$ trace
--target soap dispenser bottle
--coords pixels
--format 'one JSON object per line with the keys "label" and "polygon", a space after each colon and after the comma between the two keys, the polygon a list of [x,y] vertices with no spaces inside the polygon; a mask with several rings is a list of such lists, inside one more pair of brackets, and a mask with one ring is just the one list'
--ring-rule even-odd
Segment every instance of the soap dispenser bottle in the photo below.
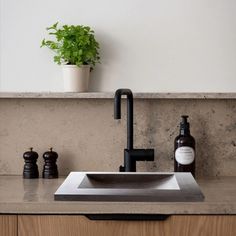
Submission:
{"label": "soap dispenser bottle", "polygon": [[191,136],[190,131],[190,126],[188,120],[188,116],[184,115],[182,115],[182,120],[180,124],[180,134],[175,138],[174,145],[174,151],[175,149],[174,158],[174,171],[177,172],[191,172],[194,177],[195,175],[195,139]]}

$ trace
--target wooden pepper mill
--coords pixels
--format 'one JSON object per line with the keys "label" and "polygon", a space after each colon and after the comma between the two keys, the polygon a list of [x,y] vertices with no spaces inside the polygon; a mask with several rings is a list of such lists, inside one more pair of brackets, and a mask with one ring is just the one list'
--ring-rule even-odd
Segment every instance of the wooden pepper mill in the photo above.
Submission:
{"label": "wooden pepper mill", "polygon": [[38,178],[39,177],[39,173],[37,164],[36,164],[38,157],[38,153],[34,151],[33,152],[33,148],[29,148],[30,151],[25,152],[23,155],[23,157],[25,161],[23,172],[23,178],[28,179],[34,178]]}
{"label": "wooden pepper mill", "polygon": [[42,177],[45,178],[50,179],[54,178],[58,178],[58,171],[56,162],[58,157],[58,154],[56,152],[52,151],[52,148],[50,148],[50,150],[44,153],[43,156],[45,163],[43,169]]}

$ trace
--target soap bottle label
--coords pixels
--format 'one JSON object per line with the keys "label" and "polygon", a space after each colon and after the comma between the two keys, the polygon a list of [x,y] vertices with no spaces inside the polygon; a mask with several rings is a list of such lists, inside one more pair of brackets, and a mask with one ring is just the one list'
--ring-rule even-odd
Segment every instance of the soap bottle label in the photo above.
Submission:
{"label": "soap bottle label", "polygon": [[183,165],[187,165],[191,164],[194,160],[195,156],[195,153],[193,148],[184,146],[185,147],[180,147],[176,149],[175,154],[175,158],[177,162]]}

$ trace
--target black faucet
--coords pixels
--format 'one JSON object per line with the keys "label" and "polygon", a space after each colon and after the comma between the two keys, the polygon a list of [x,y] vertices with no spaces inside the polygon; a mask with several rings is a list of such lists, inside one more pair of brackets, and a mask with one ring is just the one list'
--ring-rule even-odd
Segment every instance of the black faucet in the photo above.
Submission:
{"label": "black faucet", "polygon": [[127,98],[127,149],[124,149],[124,166],[120,166],[120,172],[135,172],[136,170],[136,161],[154,161],[154,149],[134,149],[133,146],[133,95],[131,90],[129,89],[119,89],[115,92],[114,109],[114,119],[121,119],[121,96],[126,94]]}

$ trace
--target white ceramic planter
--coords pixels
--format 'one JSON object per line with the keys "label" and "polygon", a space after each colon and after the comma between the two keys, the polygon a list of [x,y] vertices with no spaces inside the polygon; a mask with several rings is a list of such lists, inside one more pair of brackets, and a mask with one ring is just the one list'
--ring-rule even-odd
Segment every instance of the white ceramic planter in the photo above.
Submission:
{"label": "white ceramic planter", "polygon": [[62,70],[63,70],[64,90],[66,92],[87,92],[88,90],[89,82],[90,70],[90,66],[88,65],[83,65],[80,67],[79,67],[75,65],[63,65]]}

